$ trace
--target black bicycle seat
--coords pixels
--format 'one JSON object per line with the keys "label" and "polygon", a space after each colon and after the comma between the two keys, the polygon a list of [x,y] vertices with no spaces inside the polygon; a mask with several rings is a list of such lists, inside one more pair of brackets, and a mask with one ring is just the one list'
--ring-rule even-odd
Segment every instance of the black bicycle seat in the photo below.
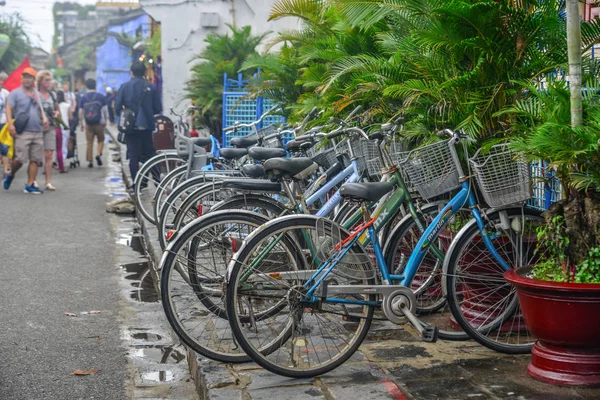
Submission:
{"label": "black bicycle seat", "polygon": [[281,192],[281,187],[280,183],[276,182],[271,182],[270,180],[254,179],[232,179],[223,181],[222,188],[240,190],[248,191],[253,192]]}
{"label": "black bicycle seat", "polygon": [[286,151],[281,148],[273,148],[257,147],[253,147],[248,150],[249,156],[256,160],[266,160],[278,157],[282,157],[286,155]]}
{"label": "black bicycle seat", "polygon": [[263,165],[257,164],[247,164],[242,167],[242,172],[247,176],[253,178],[261,178],[265,177],[265,173]]}
{"label": "black bicycle seat", "polygon": [[305,157],[298,158],[275,158],[265,161],[264,166],[265,174],[270,178],[283,178],[281,177],[289,178],[302,179],[315,170],[318,169],[318,165],[312,161],[312,159]]}
{"label": "black bicycle seat", "polygon": [[232,138],[230,142],[232,146],[240,148],[247,148],[256,144],[257,143],[257,139],[253,138],[241,137],[237,137],[239,138]]}
{"label": "black bicycle seat", "polygon": [[393,189],[393,185],[386,182],[376,182],[372,183],[348,183],[343,185],[340,190],[341,196],[352,200],[364,200],[373,202],[377,201]]}
{"label": "black bicycle seat", "polygon": [[226,159],[236,159],[244,156],[248,154],[248,150],[245,148],[222,148],[220,151],[220,156]]}
{"label": "black bicycle seat", "polygon": [[197,138],[193,138],[192,141],[194,145],[202,147],[209,145],[212,143],[212,139],[209,137],[199,137]]}

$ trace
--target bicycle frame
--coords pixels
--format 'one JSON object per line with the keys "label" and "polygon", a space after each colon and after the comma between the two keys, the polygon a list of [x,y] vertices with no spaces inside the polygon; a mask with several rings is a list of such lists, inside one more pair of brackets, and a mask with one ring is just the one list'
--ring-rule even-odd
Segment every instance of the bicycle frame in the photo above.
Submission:
{"label": "bicycle frame", "polygon": [[[487,232],[474,195],[471,189],[471,181],[467,180],[461,183],[461,189],[441,211],[423,233],[411,255],[406,266],[404,275],[396,275],[388,273],[386,263],[374,229],[375,217],[368,223],[361,227],[347,239],[347,243],[315,271],[306,271],[312,274],[304,286],[309,288],[307,293],[311,301],[324,300],[325,302],[376,306],[380,304],[366,301],[331,298],[323,299],[315,295],[316,290],[338,263],[350,249],[359,240],[359,236],[367,230],[370,237],[381,274],[386,285],[395,281],[399,282],[402,286],[409,287],[425,255],[437,238],[442,230],[449,222],[466,204],[471,210],[473,216],[479,228],[485,246],[505,270],[510,269],[495,248]],[[337,293],[346,293],[341,285]]]}

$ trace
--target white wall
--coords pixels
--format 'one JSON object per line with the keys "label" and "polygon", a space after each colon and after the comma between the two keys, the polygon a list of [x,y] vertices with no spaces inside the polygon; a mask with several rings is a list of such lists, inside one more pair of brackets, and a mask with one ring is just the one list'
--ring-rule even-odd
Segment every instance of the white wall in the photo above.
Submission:
{"label": "white wall", "polygon": [[[183,98],[185,94],[184,90],[186,81],[191,77],[190,69],[194,62],[190,62],[193,57],[201,52],[205,47],[204,39],[212,32],[223,34],[230,30],[226,25],[235,23],[236,27],[251,25],[253,34],[257,35],[267,32],[300,27],[298,20],[287,19],[267,22],[271,7],[275,0],[140,0],[140,4],[145,12],[161,23],[162,43],[163,104],[166,115],[170,115],[169,111],[171,107],[182,111],[188,103]],[[201,18],[208,16],[204,13],[218,13],[218,20],[217,27],[204,27]]]}

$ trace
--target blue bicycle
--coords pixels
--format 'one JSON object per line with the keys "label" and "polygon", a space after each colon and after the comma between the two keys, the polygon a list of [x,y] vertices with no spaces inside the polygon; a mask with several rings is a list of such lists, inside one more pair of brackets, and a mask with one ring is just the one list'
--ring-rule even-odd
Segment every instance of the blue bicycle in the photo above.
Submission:
{"label": "blue bicycle", "polygon": [[[533,338],[526,332],[515,338],[515,331],[505,327],[518,325],[519,309],[516,295],[502,277],[502,272],[515,266],[530,263],[538,256],[532,234],[543,221],[538,212],[523,207],[523,202],[530,197],[529,179],[509,151],[499,151],[501,156],[482,168],[489,178],[484,182],[478,174],[482,193],[490,194],[504,207],[483,212],[470,179],[463,171],[455,147],[462,140],[465,146],[467,137],[456,132],[444,131],[450,139],[409,152],[402,164],[412,184],[426,198],[442,187],[460,187],[459,191],[439,213],[420,237],[401,273],[390,273],[374,227],[376,219],[370,215],[368,204],[377,201],[394,189],[390,182],[345,184],[340,191],[343,198],[360,204],[364,221],[362,225],[351,231],[327,219],[308,215],[294,215],[277,218],[255,230],[244,242],[229,265],[226,301],[227,316],[236,342],[257,364],[277,374],[295,378],[311,377],[331,371],[349,359],[365,338],[379,308],[386,320],[400,325],[408,321],[420,332],[423,341],[437,341],[437,328],[421,323],[415,315],[416,297],[409,287],[425,255],[436,248],[440,234],[464,207],[470,208],[472,219],[459,234],[461,245],[467,238],[478,243],[480,253],[471,255],[478,268],[466,272],[449,263],[447,253],[444,280],[455,289],[447,298],[453,312],[464,306],[464,298],[471,302],[471,315],[456,313],[458,323],[469,327],[468,333],[485,337],[480,343],[522,351],[532,345]],[[358,240],[364,234],[368,234],[374,254],[369,254]],[[490,262],[482,265],[476,262],[477,257]],[[463,255],[449,248],[450,255]],[[479,234],[478,239],[472,234],[475,229]]]}

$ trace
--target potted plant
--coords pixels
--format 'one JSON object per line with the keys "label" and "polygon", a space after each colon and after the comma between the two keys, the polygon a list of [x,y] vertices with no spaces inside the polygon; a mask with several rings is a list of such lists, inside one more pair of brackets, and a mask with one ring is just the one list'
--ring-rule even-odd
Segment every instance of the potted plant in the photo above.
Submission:
{"label": "potted plant", "polygon": [[561,182],[563,199],[555,203],[544,213],[545,223],[538,231],[537,265],[524,266],[506,272],[504,277],[516,287],[525,322],[532,335],[538,340],[532,349],[532,359],[527,372],[538,380],[559,385],[600,386],[600,114],[600,107],[594,93],[584,97],[583,124],[572,126],[569,121],[569,90],[564,82],[556,82],[541,92],[531,87],[530,98],[512,108],[515,117],[513,146],[531,160],[546,160]]}

